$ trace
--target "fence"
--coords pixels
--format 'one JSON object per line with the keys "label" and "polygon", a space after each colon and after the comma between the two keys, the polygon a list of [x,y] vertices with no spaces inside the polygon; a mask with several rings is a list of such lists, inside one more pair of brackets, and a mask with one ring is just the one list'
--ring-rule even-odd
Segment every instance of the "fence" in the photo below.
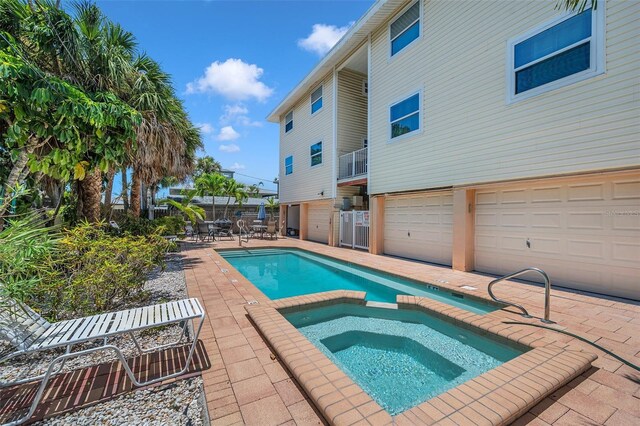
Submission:
{"label": "fence", "polygon": [[340,239],[340,245],[353,248],[368,249],[369,247],[369,211],[342,211],[340,214],[340,231],[339,235]]}

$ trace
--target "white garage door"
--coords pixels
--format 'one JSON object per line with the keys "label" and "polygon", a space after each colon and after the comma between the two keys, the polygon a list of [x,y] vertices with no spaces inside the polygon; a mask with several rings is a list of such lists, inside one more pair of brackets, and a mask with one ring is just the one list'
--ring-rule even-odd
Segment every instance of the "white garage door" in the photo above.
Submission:
{"label": "white garage door", "polygon": [[452,193],[441,193],[437,194],[406,197],[390,197],[385,200],[384,229],[384,250],[386,254],[447,265],[451,265],[452,253],[452,237],[453,233],[452,222]]}
{"label": "white garage door", "polygon": [[640,299],[640,183],[637,177],[602,178],[587,179],[514,187],[476,191],[475,267],[478,271],[496,274],[504,274],[531,266],[539,267],[550,275],[552,283],[578,289],[636,299]]}
{"label": "white garage door", "polygon": [[308,240],[328,244],[330,213],[329,206],[326,204],[315,205],[313,204],[309,204],[308,213],[308,219],[307,236]]}

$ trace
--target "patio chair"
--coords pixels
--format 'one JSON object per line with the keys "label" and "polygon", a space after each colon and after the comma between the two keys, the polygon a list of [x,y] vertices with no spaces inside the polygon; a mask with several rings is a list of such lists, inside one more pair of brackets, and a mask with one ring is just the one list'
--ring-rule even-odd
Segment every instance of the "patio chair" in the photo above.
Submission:
{"label": "patio chair", "polygon": [[266,228],[264,232],[264,234],[269,235],[269,236],[271,240],[274,236],[277,240],[277,235],[276,222],[274,221],[269,221]]}
{"label": "patio chair", "polygon": [[189,223],[185,225],[185,234],[187,237],[191,237],[192,239],[196,238],[197,240],[197,235],[193,227],[190,223]]}
{"label": "patio chair", "polygon": [[198,235],[202,241],[209,240],[209,241],[213,239],[213,234],[209,228],[209,224],[202,222],[197,224],[198,231]]}
{"label": "patio chair", "polygon": [[[21,379],[6,383],[0,383],[0,388],[34,381],[41,380],[39,387],[27,414],[21,418],[4,425],[18,425],[28,420],[35,412],[50,379],[61,372],[67,360],[101,351],[112,351],[119,359],[134,386],[141,387],[182,375],[188,370],[197,344],[200,331],[204,322],[205,314],[198,300],[193,298],[177,301],[63,321],[50,323],[27,306],[12,299],[0,299],[0,335],[16,349],[0,359],[0,364],[18,356],[59,348],[66,348],[65,352],[51,361],[45,373],[40,375]],[[139,353],[143,354],[178,345],[186,334],[189,321],[193,323],[195,333],[184,365],[180,371],[143,382],[137,379],[120,348],[108,343],[108,339],[115,336],[127,334],[131,337]],[[143,349],[133,333],[152,328],[164,326],[179,323],[182,327],[180,338],[173,343]],[[72,351],[73,346],[102,339],[102,345],[86,349]],[[193,320],[197,319],[201,320],[197,328]]]}

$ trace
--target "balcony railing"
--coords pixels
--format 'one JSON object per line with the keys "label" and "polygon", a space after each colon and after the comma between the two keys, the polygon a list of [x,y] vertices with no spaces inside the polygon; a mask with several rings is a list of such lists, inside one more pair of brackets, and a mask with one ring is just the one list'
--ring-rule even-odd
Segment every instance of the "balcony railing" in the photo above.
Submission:
{"label": "balcony railing", "polygon": [[339,156],[339,162],[338,179],[340,180],[353,178],[365,175],[367,174],[367,148],[363,148],[356,151],[343,155]]}

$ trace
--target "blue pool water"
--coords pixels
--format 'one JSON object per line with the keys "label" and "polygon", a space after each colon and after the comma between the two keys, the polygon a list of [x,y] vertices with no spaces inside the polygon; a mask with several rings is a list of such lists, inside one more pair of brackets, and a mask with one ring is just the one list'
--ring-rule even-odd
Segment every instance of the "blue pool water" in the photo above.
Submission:
{"label": "blue pool water", "polygon": [[334,362],[391,415],[396,415],[510,360],[523,353],[526,349],[513,347],[419,311],[412,311],[377,308],[346,304],[338,304],[333,306],[300,311],[284,315],[292,324]]}
{"label": "blue pool water", "polygon": [[334,290],[349,290],[366,291],[366,300],[395,303],[398,294],[428,297],[475,313],[482,314],[498,310],[497,306],[434,287],[423,285],[382,272],[317,255],[302,250],[284,249],[259,249],[255,250],[241,250],[221,251],[220,253],[228,262],[272,300],[289,297]]}

